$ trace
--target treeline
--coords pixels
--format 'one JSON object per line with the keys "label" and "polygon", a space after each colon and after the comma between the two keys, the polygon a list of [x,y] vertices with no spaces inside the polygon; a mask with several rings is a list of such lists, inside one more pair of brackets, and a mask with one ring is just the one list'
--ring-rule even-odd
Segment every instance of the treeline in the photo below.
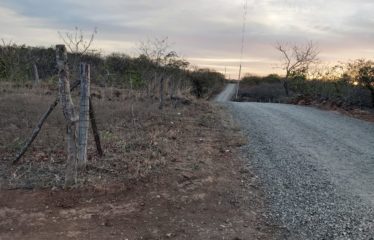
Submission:
{"label": "treeline", "polygon": [[[151,45],[148,49],[144,50],[138,57],[131,57],[125,54],[119,53],[115,53],[105,56],[99,53],[92,51],[88,51],[84,53],[74,52],[68,53],[69,66],[71,73],[71,79],[75,79],[79,78],[79,63],[84,62],[91,65],[91,83],[104,87],[130,88],[144,93],[150,96],[157,95],[159,91],[159,85],[162,80],[166,93],[172,96],[181,92],[188,92],[202,98],[207,98],[212,94],[223,88],[225,80],[223,74],[207,69],[197,69],[191,70],[189,62],[179,57],[176,52],[165,49],[152,49]],[[57,75],[55,49],[52,47],[48,48],[11,44],[3,44],[0,48],[0,81],[5,82],[10,82],[17,86],[33,86],[41,84],[55,86],[57,85]],[[157,52],[158,56],[150,54],[149,52]]]}
{"label": "treeline", "polygon": [[[360,59],[332,67],[326,67],[322,70],[296,73],[290,74],[287,79],[276,74],[272,74],[265,77],[253,76],[247,76],[242,79],[241,84],[241,88],[239,92],[239,101],[293,102],[298,99],[307,103],[313,101],[322,102],[331,101],[338,106],[348,106],[352,105],[366,107],[374,107],[374,63],[369,60]],[[288,97],[284,90],[284,83],[287,82],[290,93]]]}

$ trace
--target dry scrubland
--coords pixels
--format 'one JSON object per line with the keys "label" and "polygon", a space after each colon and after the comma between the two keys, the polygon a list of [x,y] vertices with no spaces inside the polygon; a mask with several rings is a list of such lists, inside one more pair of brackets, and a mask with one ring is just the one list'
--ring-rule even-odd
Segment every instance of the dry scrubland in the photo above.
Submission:
{"label": "dry scrubland", "polygon": [[97,156],[91,132],[89,142],[87,171],[80,174],[78,185],[70,190],[62,190],[66,155],[65,126],[60,106],[51,115],[37,139],[18,165],[9,165],[23,141],[30,133],[36,121],[58,93],[49,89],[16,89],[3,86],[1,90],[0,113],[0,150],[1,160],[0,175],[1,183],[0,206],[0,239],[215,239],[219,238],[234,239],[268,239],[279,238],[281,231],[278,227],[270,225],[262,215],[265,208],[257,179],[235,154],[238,147],[245,143],[238,130],[218,106],[213,106],[208,102],[190,97],[178,103],[176,109],[168,100],[162,112],[158,108],[157,101],[126,90],[92,87],[93,100],[105,155],[102,159]]}

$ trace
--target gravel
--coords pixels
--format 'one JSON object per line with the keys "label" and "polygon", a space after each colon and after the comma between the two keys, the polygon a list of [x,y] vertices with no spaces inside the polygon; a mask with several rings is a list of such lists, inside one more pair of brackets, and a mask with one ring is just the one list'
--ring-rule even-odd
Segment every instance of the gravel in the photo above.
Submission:
{"label": "gravel", "polygon": [[230,100],[233,96],[235,93],[237,85],[235,84],[228,84],[224,90],[214,98],[214,101],[219,102],[226,102]]}
{"label": "gravel", "polygon": [[242,148],[243,153],[247,158],[249,163],[261,180],[267,199],[269,210],[266,217],[270,220],[285,227],[289,239],[374,239],[374,124],[347,117],[334,112],[322,111],[314,108],[280,104],[262,103],[240,103],[228,102],[224,103],[241,126],[244,134],[248,136],[249,144]]}

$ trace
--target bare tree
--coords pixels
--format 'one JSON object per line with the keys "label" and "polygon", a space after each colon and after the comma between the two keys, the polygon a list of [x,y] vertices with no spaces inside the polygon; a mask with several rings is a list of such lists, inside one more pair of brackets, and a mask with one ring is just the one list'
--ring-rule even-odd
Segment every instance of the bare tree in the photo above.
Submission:
{"label": "bare tree", "polygon": [[148,40],[145,42],[140,42],[139,48],[139,52],[141,56],[145,56],[149,60],[155,65],[154,81],[159,83],[160,104],[159,107],[161,109],[163,108],[164,92],[164,81],[167,77],[166,68],[173,66],[177,63],[177,59],[179,58],[178,54],[174,51],[170,50],[170,45],[167,37],[162,39],[156,38],[152,40]]}
{"label": "bare tree", "polygon": [[167,37],[161,39],[159,38],[149,39],[146,41],[141,41],[139,45],[139,50],[140,54],[145,56],[152,61],[157,64],[162,66],[166,64],[167,60],[166,56],[170,54],[170,45]]}
{"label": "bare tree", "polygon": [[306,75],[309,69],[310,65],[318,62],[318,57],[317,59],[319,53],[316,47],[313,42],[309,42],[304,46],[299,46],[295,45],[291,46],[289,44],[285,44],[277,43],[276,48],[282,55],[282,62],[281,67],[286,73],[285,78],[283,84],[285,91],[286,95],[289,96],[289,91],[288,82],[289,78],[293,75],[297,75],[301,74]]}
{"label": "bare tree", "polygon": [[66,32],[63,34],[59,31],[58,33],[60,37],[67,47],[71,53],[82,55],[86,53],[87,53],[93,42],[94,38],[97,33],[97,28],[95,27],[93,31],[88,38],[87,38],[82,30],[77,27],[75,27],[75,31],[73,32]]}
{"label": "bare tree", "polygon": [[85,34],[80,28],[76,27],[75,28],[74,32],[69,32],[61,33],[60,31],[58,32],[59,36],[64,43],[66,47],[72,55],[70,58],[71,59],[73,75],[77,75],[75,76],[76,78],[79,74],[79,66],[83,55],[88,53],[89,51],[93,52],[93,50],[90,50],[97,32],[97,28],[95,27],[92,33],[88,35]]}

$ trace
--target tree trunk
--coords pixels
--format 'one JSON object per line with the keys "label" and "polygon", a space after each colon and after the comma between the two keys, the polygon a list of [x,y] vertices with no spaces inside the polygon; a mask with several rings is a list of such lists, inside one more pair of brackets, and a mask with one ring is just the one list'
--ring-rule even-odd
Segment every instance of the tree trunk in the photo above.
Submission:
{"label": "tree trunk", "polygon": [[172,104],[175,109],[177,105],[176,96],[175,98],[177,85],[176,79],[178,79],[177,76],[173,76],[173,77],[170,81],[170,99]]}
{"label": "tree trunk", "polygon": [[151,96],[152,98],[157,95],[157,87],[158,79],[159,75],[158,77],[157,72],[154,73],[154,78],[152,82],[151,92]]}
{"label": "tree trunk", "polygon": [[289,74],[288,71],[284,80],[283,85],[285,92],[286,96],[288,97],[289,96],[289,92],[288,79]]}
{"label": "tree trunk", "polygon": [[170,99],[173,99],[174,95],[174,87],[175,77],[173,76],[171,77],[169,77],[168,86],[168,90]]}
{"label": "tree trunk", "polygon": [[60,101],[62,106],[63,114],[67,123],[67,157],[65,177],[65,186],[70,186],[76,183],[77,177],[77,158],[76,147],[77,143],[76,138],[76,124],[78,119],[71,96],[69,78],[69,71],[67,61],[67,53],[65,45],[56,45],[56,57],[58,70],[59,80],[59,93]]}
{"label": "tree trunk", "polygon": [[163,108],[164,98],[164,79],[163,75],[160,79],[160,102],[159,109],[161,110]]}
{"label": "tree trunk", "polygon": [[90,65],[85,63],[81,63],[80,68],[81,83],[80,102],[79,122],[78,141],[79,146],[78,151],[78,168],[83,170],[86,166],[87,162],[87,144],[88,140],[89,120],[89,108],[90,86]]}
{"label": "tree trunk", "polygon": [[131,72],[129,72],[129,80],[130,82],[131,94],[133,93],[133,85]]}
{"label": "tree trunk", "polygon": [[372,107],[373,109],[374,107],[374,88],[370,88],[371,95]]}

